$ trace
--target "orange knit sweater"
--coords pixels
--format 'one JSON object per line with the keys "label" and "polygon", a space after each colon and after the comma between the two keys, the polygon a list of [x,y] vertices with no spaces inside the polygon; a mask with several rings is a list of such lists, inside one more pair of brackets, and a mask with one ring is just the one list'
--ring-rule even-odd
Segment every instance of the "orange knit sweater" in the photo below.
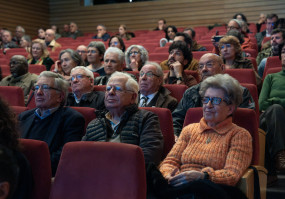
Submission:
{"label": "orange knit sweater", "polygon": [[213,128],[209,127],[203,117],[199,123],[191,124],[184,128],[176,143],[165,159],[161,164],[160,170],[164,177],[171,173],[174,169],[178,168],[179,170],[175,175],[185,171],[194,170],[204,172],[208,172],[211,181],[221,184],[231,185],[235,185],[243,174],[250,164],[252,159],[252,137],[248,131],[232,123],[232,118],[230,117]]}

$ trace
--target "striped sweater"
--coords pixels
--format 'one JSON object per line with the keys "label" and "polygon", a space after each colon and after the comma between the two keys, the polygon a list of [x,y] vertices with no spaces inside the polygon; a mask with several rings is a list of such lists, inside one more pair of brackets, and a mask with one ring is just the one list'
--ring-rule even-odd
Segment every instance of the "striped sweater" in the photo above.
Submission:
{"label": "striped sweater", "polygon": [[250,133],[246,130],[232,123],[232,118],[230,117],[213,128],[209,127],[203,117],[199,123],[191,124],[184,128],[177,142],[173,147],[169,154],[161,164],[160,169],[164,177],[170,174],[174,169],[179,168],[179,169],[175,175],[185,171],[194,170],[202,172],[208,172],[211,181],[221,184],[231,185],[235,185],[243,174],[246,168],[250,165],[252,157],[252,139]]}

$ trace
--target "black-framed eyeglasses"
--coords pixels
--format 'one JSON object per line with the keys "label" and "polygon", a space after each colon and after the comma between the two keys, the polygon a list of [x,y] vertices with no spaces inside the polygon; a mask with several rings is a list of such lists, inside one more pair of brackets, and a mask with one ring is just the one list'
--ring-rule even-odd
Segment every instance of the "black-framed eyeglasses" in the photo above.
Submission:
{"label": "black-framed eyeglasses", "polygon": [[132,54],[136,55],[140,53],[139,51],[133,51],[128,53],[130,54],[128,55],[132,55]]}
{"label": "black-framed eyeglasses", "polygon": [[113,88],[114,93],[115,92],[121,93],[126,92],[135,92],[131,90],[125,90],[123,89],[119,86],[107,86],[106,88],[106,92],[110,92]]}
{"label": "black-framed eyeglasses", "polygon": [[202,99],[202,103],[204,104],[208,104],[210,100],[211,102],[211,104],[215,105],[219,105],[223,100],[226,104],[229,104],[228,100],[222,98],[216,97],[211,97],[213,98],[209,97],[205,97]]}
{"label": "black-framed eyeglasses", "polygon": [[140,71],[139,76],[142,77],[143,77],[145,74],[147,78],[148,77],[152,78],[153,76],[160,77],[160,76],[155,74],[151,71],[149,71],[145,73],[142,71]]}
{"label": "black-framed eyeglasses", "polygon": [[52,87],[46,84],[41,84],[43,85],[34,85],[34,91],[36,92],[40,89],[44,91],[47,91],[51,89],[59,91],[62,91],[57,88]]}
{"label": "black-framed eyeglasses", "polygon": [[86,77],[90,78],[91,77],[86,75],[80,74],[76,74],[78,75],[72,75],[71,80],[72,81],[74,81],[76,77],[77,80],[80,80],[84,78],[85,77]]}

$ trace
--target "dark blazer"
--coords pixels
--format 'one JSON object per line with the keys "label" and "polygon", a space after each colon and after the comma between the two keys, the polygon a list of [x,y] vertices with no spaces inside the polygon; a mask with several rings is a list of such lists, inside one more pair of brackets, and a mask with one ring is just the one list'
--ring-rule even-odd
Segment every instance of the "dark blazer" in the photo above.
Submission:
{"label": "dark blazer", "polygon": [[174,97],[170,96],[170,91],[167,89],[163,87],[161,87],[158,92],[154,97],[146,106],[149,107],[154,107],[167,108],[172,112],[174,111],[178,104],[177,100]]}
{"label": "dark blazer", "polygon": [[[84,117],[76,111],[68,107],[59,107],[59,109],[51,114],[55,114],[49,127],[47,131],[48,133],[42,141],[44,141],[48,144],[50,152],[51,160],[52,171],[54,176],[59,161],[62,149],[65,143],[73,141],[79,141],[84,133],[85,121]],[[29,138],[29,132],[34,121],[36,116],[35,113],[35,108],[24,112],[19,115],[19,122],[21,133],[21,138]]]}

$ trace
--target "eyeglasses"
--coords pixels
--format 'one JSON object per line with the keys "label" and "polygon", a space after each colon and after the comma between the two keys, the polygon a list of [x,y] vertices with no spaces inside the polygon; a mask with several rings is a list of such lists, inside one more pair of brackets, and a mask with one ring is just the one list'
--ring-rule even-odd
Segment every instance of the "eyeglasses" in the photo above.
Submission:
{"label": "eyeglasses", "polygon": [[110,45],[114,45],[117,46],[118,44],[118,42],[110,42]]}
{"label": "eyeglasses", "polygon": [[135,92],[130,90],[125,90],[123,89],[119,86],[107,86],[106,88],[106,92],[110,92],[113,88],[114,93],[115,92],[121,93],[126,92]]}
{"label": "eyeglasses", "polygon": [[35,85],[34,88],[35,93],[36,92],[40,89],[41,89],[45,92],[51,89],[59,91],[62,91],[56,88],[52,87],[50,87],[50,86],[46,84],[41,84],[43,85]]}
{"label": "eyeglasses", "polygon": [[129,55],[135,54],[133,55],[136,55],[140,53],[137,51],[131,51],[133,52],[129,52]]}
{"label": "eyeglasses", "polygon": [[226,100],[222,98],[216,97],[211,97],[213,98],[209,97],[205,97],[202,99],[202,103],[204,104],[208,104],[209,101],[211,101],[211,104],[216,105],[218,105],[223,101],[228,104],[230,103]]}
{"label": "eyeglasses", "polygon": [[87,53],[89,53],[94,54],[98,52],[95,50],[88,50]]}
{"label": "eyeglasses", "polygon": [[223,44],[223,46],[222,44],[220,48],[223,49],[226,47],[227,48],[231,48],[233,46],[230,44]]}
{"label": "eyeglasses", "polygon": [[161,77],[155,74],[151,71],[149,71],[145,73],[142,71],[140,71],[139,76],[142,77],[143,77],[145,74],[147,78],[148,77],[152,78],[154,76],[159,77]]}
{"label": "eyeglasses", "polygon": [[82,50],[81,52],[81,50],[77,50],[78,53],[87,53],[87,51]]}
{"label": "eyeglasses", "polygon": [[80,80],[84,78],[85,77],[86,77],[90,78],[91,77],[86,75],[80,74],[76,74],[78,75],[74,75],[71,77],[71,81],[74,81],[76,77],[77,80]]}
{"label": "eyeglasses", "polygon": [[203,69],[205,65],[207,68],[212,68],[214,66],[214,62],[208,62],[204,64],[203,63],[199,63],[199,69]]}

